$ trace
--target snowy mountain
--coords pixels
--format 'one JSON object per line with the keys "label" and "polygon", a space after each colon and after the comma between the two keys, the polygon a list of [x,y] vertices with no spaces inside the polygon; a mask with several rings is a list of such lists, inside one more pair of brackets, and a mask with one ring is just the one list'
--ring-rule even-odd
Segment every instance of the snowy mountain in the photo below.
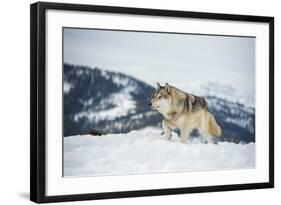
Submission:
{"label": "snowy mountain", "polygon": [[242,144],[238,144],[226,142],[220,142],[216,145],[212,144],[207,144],[201,143],[197,137],[185,144],[179,143],[178,137],[174,134],[171,141],[167,141],[164,137],[160,135],[162,130],[148,127],[144,129],[132,131],[126,134],[109,134],[101,136],[84,135],[82,136],[72,136],[64,139],[64,176],[89,176],[110,175],[154,173],[165,172],[204,171],[230,169],[245,169],[255,167],[255,143]]}
{"label": "snowy mountain", "polygon": [[[93,68],[64,64],[64,136],[87,134],[94,130],[94,134],[121,133],[126,133],[132,130],[136,130],[144,128],[148,126],[157,127],[161,125],[162,116],[156,112],[151,110],[147,105],[154,90],[152,86],[125,74],[107,71],[97,68]],[[223,136],[219,139],[222,141],[229,141],[237,143],[243,142],[244,143],[255,142],[255,102],[254,97],[238,91],[229,86],[216,83],[201,83],[193,82],[193,84],[183,85],[175,85],[185,91],[206,97],[209,104],[209,109],[215,116],[223,131]]]}
{"label": "snowy mountain", "polygon": [[156,126],[161,122],[161,116],[156,112],[152,112],[148,106],[148,105],[153,88],[145,83],[134,78],[123,74],[101,70],[97,68],[93,69],[85,67],[66,65],[65,63],[64,68],[64,136],[65,136],[89,133],[90,130],[94,129],[101,133],[113,133],[128,132],[131,130],[138,129],[148,126],[146,125]]}

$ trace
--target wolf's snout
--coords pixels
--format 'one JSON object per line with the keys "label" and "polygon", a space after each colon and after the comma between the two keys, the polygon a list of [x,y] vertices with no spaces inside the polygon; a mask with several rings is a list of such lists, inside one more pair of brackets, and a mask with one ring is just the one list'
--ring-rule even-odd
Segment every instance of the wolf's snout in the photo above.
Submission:
{"label": "wolf's snout", "polygon": [[151,107],[152,105],[152,103],[150,103],[147,105]]}

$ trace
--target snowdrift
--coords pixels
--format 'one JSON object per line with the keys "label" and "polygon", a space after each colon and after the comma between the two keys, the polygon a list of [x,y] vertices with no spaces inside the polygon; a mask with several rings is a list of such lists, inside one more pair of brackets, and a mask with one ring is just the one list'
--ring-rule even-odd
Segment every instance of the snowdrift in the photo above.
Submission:
{"label": "snowdrift", "polygon": [[132,131],[126,134],[111,134],[100,136],[85,135],[66,137],[64,139],[64,176],[91,176],[110,175],[133,174],[142,174],[149,173],[170,172],[193,171],[228,169],[255,168],[255,143],[243,144],[239,144],[224,142],[220,142],[217,144],[204,144],[199,139],[195,139],[186,144],[179,143],[179,139],[175,133],[170,141],[165,140],[160,134],[162,131],[154,128],[147,128],[142,130]]}

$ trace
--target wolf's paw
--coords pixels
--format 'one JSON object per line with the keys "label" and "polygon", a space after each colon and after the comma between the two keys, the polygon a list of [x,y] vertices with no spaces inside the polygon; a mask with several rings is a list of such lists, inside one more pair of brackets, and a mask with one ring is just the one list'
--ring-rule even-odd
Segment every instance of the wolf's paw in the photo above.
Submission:
{"label": "wolf's paw", "polygon": [[165,134],[165,139],[168,141],[170,141],[172,137],[172,134],[169,135]]}
{"label": "wolf's paw", "polygon": [[207,144],[214,144],[214,142],[213,137],[208,137],[206,138]]}
{"label": "wolf's paw", "polygon": [[185,139],[180,139],[180,143],[187,144],[187,140]]}

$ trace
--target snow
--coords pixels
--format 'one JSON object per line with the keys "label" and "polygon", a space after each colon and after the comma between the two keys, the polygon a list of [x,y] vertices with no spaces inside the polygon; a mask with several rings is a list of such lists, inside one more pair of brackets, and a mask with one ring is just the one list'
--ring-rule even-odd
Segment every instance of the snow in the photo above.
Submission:
{"label": "snow", "polygon": [[66,81],[64,81],[63,89],[65,94],[68,94],[73,87],[74,86],[70,83]]}
{"label": "snow", "polygon": [[206,144],[201,142],[199,138],[184,144],[180,143],[176,134],[174,133],[171,141],[167,141],[161,134],[161,130],[154,128],[146,128],[138,131],[132,131],[126,134],[110,134],[99,136],[85,135],[66,137],[64,139],[64,176],[92,176],[111,175],[134,174],[156,173],[163,172],[202,171],[228,169],[255,168],[255,143],[243,144],[239,144],[224,142],[220,142],[217,144]]}
{"label": "snow", "polygon": [[132,116],[131,119],[134,120],[139,120],[143,119],[144,115],[145,117],[149,117],[155,115],[155,112],[148,111],[148,112],[137,114]]}
{"label": "snow", "polygon": [[107,71],[103,70],[101,70],[101,75],[107,80],[111,79],[110,78],[110,76]]}
{"label": "snow", "polygon": [[253,126],[252,125],[252,120],[251,118],[245,119],[235,119],[227,117],[225,120],[227,122],[228,122],[238,125],[239,127],[243,127],[248,128],[250,132],[254,133],[254,131],[255,131]]}
{"label": "snow", "polygon": [[[123,89],[121,92],[115,93],[111,95],[108,99],[113,103],[114,103],[114,107],[110,109],[102,110],[97,112],[96,115],[99,119],[100,118],[99,120],[107,119],[108,120],[112,120],[119,117],[124,116],[126,116],[131,109],[135,109],[135,102],[132,98],[127,89]],[[102,102],[99,104],[108,104],[103,102]]]}

